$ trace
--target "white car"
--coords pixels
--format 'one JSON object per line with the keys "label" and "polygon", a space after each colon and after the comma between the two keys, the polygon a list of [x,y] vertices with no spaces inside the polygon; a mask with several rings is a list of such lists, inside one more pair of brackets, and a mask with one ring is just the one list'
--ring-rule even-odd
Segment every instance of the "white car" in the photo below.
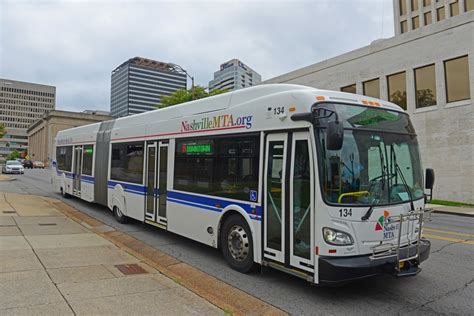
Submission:
{"label": "white car", "polygon": [[24,174],[24,168],[20,162],[16,160],[7,160],[5,166],[3,166],[2,171],[5,174],[14,174],[12,173]]}

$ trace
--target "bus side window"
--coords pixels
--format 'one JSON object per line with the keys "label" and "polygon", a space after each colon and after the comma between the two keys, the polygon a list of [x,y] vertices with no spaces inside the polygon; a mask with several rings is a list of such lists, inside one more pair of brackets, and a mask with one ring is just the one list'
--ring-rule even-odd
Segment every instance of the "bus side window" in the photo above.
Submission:
{"label": "bus side window", "polygon": [[219,196],[241,200],[250,200],[251,191],[257,192],[258,186],[259,148],[259,135],[253,136],[230,136],[209,138],[196,138],[177,140],[175,162],[174,189],[190,192]]}

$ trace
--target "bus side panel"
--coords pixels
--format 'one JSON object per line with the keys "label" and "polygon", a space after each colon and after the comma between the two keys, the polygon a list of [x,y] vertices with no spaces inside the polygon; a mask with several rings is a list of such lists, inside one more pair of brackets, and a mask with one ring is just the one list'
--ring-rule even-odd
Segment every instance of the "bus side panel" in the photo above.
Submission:
{"label": "bus side panel", "polygon": [[[206,209],[199,207],[182,204],[181,202],[172,201],[168,199],[167,204],[167,220],[168,224],[167,229],[172,232],[214,247],[217,247],[217,230],[220,217],[220,212]],[[207,231],[210,226],[212,229],[212,235]]]}
{"label": "bus side panel", "polygon": [[95,199],[93,198],[94,192],[94,184],[89,181],[87,181],[81,180],[81,199],[82,199],[88,202],[91,202]]}
{"label": "bus side panel", "polygon": [[127,188],[127,184],[118,184],[114,186],[109,185],[108,194],[109,200],[108,204],[110,209],[116,206],[119,207],[123,214],[129,217],[144,222],[144,210],[145,206],[144,203],[145,201],[143,192],[138,192]]}

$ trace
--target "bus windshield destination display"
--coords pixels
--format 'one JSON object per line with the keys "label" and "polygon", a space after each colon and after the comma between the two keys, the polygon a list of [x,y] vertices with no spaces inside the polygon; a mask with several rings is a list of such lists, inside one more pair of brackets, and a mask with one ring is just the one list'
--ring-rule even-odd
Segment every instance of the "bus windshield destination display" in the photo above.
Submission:
{"label": "bus windshield destination display", "polygon": [[182,153],[186,153],[191,154],[196,153],[194,154],[207,153],[212,153],[212,149],[211,144],[184,144],[181,149]]}

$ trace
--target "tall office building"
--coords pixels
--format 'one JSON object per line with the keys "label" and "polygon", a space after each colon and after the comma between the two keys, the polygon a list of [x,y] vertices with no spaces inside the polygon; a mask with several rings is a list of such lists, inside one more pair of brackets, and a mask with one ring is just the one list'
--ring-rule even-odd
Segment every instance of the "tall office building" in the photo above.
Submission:
{"label": "tall office building", "polygon": [[211,91],[215,89],[228,90],[237,90],[243,88],[248,87],[259,84],[261,81],[261,77],[258,73],[242,62],[237,59],[233,59],[229,61],[220,65],[220,69],[214,73],[214,79],[209,82],[209,90]]}
{"label": "tall office building", "polygon": [[135,57],[125,62],[112,71],[111,78],[111,97],[110,110],[112,117],[121,117],[153,110],[159,105],[161,96],[165,95],[169,95],[179,89],[186,89],[187,85],[187,75],[172,64],[162,62],[139,57]]}
{"label": "tall office building", "polygon": [[28,141],[27,130],[30,125],[45,114],[55,109],[56,99],[56,88],[52,86],[17,81],[5,79],[0,79],[0,124],[3,124],[6,130],[6,134],[0,140],[0,161],[5,160],[6,156],[13,151],[25,151],[28,147]]}
{"label": "tall office building", "polygon": [[[474,48],[473,40],[474,28],[474,9],[473,0],[440,0],[436,1],[408,0],[394,0],[395,37],[374,41],[369,45],[279,76],[269,80],[265,83],[295,83],[325,89],[361,94],[394,102],[400,106],[409,114],[416,129],[423,165],[435,169],[437,177],[433,195],[439,199],[452,200],[474,204],[474,170],[473,166],[474,130]],[[407,32],[401,32],[401,25],[405,21],[408,26]],[[432,16],[431,24],[425,16]]]}
{"label": "tall office building", "polygon": [[398,35],[442,21],[474,9],[474,0],[393,0],[395,28],[395,34]]}

